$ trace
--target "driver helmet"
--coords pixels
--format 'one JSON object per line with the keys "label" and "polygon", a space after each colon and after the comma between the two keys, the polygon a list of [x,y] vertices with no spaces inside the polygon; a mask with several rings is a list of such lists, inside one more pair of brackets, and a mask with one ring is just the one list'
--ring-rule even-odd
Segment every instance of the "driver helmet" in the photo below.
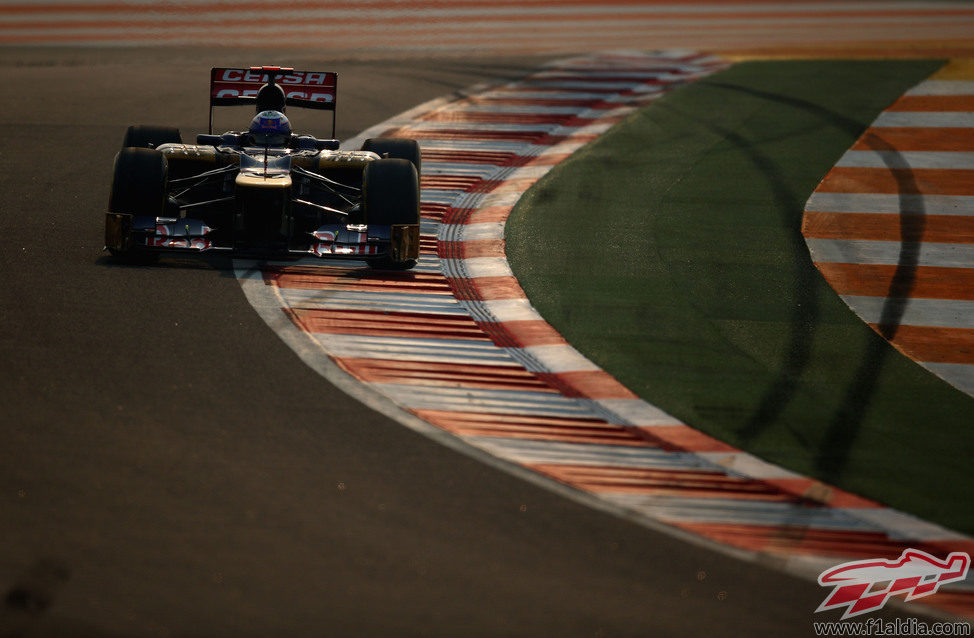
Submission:
{"label": "driver helmet", "polygon": [[258,113],[253,119],[249,129],[249,133],[254,143],[259,145],[278,146],[284,146],[291,135],[291,127],[288,119],[282,112],[269,110]]}

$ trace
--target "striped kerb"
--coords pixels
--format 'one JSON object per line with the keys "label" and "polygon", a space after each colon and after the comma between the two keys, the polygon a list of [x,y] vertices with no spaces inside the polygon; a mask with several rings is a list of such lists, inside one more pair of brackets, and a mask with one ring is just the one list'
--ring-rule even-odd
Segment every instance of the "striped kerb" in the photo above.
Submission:
{"label": "striped kerb", "polygon": [[[963,536],[772,465],[705,435],[639,398],[576,351],[532,307],[511,271],[504,253],[504,223],[521,194],[558,163],[630,113],[676,87],[724,66],[720,59],[681,51],[591,55],[552,63],[529,77],[433,105],[374,127],[360,137],[395,135],[419,140],[423,152],[421,256],[412,272],[378,272],[353,262],[305,262],[264,266],[257,305],[275,307],[337,366],[408,413],[500,459],[634,517],[789,564],[811,576],[847,557],[891,556],[910,546],[954,550],[970,541]],[[954,592],[950,609],[974,615],[973,597]]]}
{"label": "striped kerb", "polygon": [[814,262],[832,287],[855,312],[900,351],[967,394],[974,395],[974,71],[957,64],[917,85],[884,111],[821,182],[807,204],[802,228]]}

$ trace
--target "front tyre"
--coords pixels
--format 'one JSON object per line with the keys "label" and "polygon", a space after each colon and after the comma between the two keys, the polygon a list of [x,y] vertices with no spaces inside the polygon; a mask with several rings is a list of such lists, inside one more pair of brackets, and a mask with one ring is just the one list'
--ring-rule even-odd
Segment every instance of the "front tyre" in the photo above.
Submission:
{"label": "front tyre", "polygon": [[363,180],[363,207],[366,224],[390,227],[390,249],[387,255],[369,262],[372,267],[384,269],[405,270],[413,268],[417,262],[419,251],[419,180],[416,168],[408,159],[381,159],[370,162],[365,168]]}
{"label": "front tyre", "polygon": [[162,153],[153,149],[137,148],[123,148],[115,158],[114,173],[106,221],[105,244],[113,256],[128,256],[132,255],[131,221],[134,216],[163,217],[167,201],[168,177],[168,163]]}

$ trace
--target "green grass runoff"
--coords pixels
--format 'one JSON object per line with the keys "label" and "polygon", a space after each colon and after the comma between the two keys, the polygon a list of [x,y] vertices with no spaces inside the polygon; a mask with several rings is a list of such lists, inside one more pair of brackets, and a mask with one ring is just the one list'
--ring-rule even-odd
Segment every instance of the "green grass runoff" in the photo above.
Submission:
{"label": "green grass runoff", "polygon": [[770,461],[966,533],[974,533],[970,460],[974,451],[974,401],[904,357],[856,317],[814,269],[800,231],[804,204],[818,183],[875,117],[901,94],[936,70],[943,61],[783,61],[742,63],[682,88],[637,112],[546,175],[519,201],[506,227],[507,252],[512,268],[535,308],[579,350],[643,398],[694,427]]}

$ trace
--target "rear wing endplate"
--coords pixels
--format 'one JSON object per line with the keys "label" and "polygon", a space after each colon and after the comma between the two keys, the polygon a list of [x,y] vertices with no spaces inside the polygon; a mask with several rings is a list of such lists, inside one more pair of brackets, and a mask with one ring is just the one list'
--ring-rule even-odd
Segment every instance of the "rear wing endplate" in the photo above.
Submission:
{"label": "rear wing endplate", "polygon": [[255,105],[257,93],[264,84],[273,83],[283,88],[286,98],[286,106],[332,111],[332,138],[334,138],[336,122],[337,73],[329,72],[295,71],[295,69],[273,66],[242,68],[212,68],[210,82],[209,115],[209,133],[213,134],[213,106]]}

